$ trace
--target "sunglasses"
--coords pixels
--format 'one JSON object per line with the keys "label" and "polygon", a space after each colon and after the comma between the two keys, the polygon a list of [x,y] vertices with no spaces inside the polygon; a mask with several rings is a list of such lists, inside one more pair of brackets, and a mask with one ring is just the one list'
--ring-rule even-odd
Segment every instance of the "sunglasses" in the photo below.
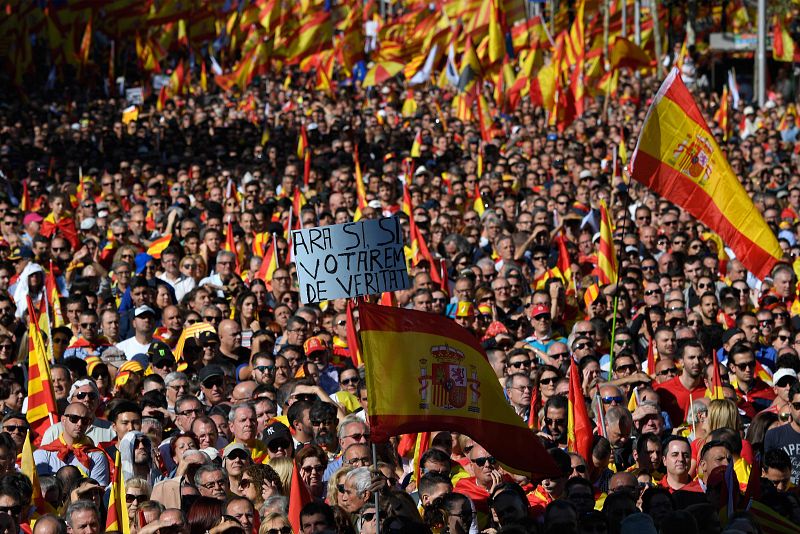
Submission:
{"label": "sunglasses", "polygon": [[791,404],[794,410],[796,410],[800,411],[800,402],[792,402]]}
{"label": "sunglasses", "polygon": [[92,422],[93,418],[88,416],[81,416],[77,414],[64,414],[64,417],[68,420],[73,424],[77,424],[81,422],[88,425]]}
{"label": "sunglasses", "polygon": [[292,534],[292,530],[290,526],[285,526],[278,529],[268,529],[265,534]]}
{"label": "sunglasses", "polygon": [[28,431],[28,427],[23,425],[4,425],[2,429],[2,430],[10,433],[17,432],[24,433]]}
{"label": "sunglasses", "polygon": [[587,469],[586,465],[579,465],[572,467],[572,471],[577,472],[582,474],[586,473]]}
{"label": "sunglasses", "polygon": [[529,360],[525,360],[527,361],[519,361],[512,363],[509,364],[510,367],[518,368],[529,367],[531,366],[531,361]]}
{"label": "sunglasses", "polygon": [[222,388],[223,384],[223,380],[220,376],[206,380],[202,385],[207,389],[211,389],[215,387]]}
{"label": "sunglasses", "polygon": [[275,365],[264,365],[260,366],[257,366],[253,369],[263,373],[269,372],[270,373],[274,373],[276,368]]}
{"label": "sunglasses", "polygon": [[733,365],[739,369],[741,371],[743,371],[747,369],[754,369],[755,367],[755,360],[751,360],[751,361],[740,363],[734,363]]}
{"label": "sunglasses", "polygon": [[614,370],[617,372],[635,372],[637,368],[635,364],[629,364],[627,365],[623,365],[619,366]]}
{"label": "sunglasses", "polygon": [[87,396],[89,400],[95,400],[99,398],[98,394],[96,392],[92,391],[87,391],[89,392],[76,392],[75,397],[79,400],[83,400],[87,398]]}
{"label": "sunglasses", "polygon": [[539,380],[539,384],[542,385],[548,385],[555,384],[559,378],[555,377],[551,377],[549,378],[543,378]]}
{"label": "sunglasses", "polygon": [[563,425],[567,423],[565,419],[554,419],[547,417],[545,417],[544,421],[547,426],[550,426],[555,424],[559,425]]}
{"label": "sunglasses", "polygon": [[648,290],[644,292],[645,296],[650,296],[660,294],[663,292],[659,289],[657,290]]}
{"label": "sunglasses", "polygon": [[621,396],[616,396],[612,397],[602,397],[602,402],[605,404],[610,404],[614,403],[621,404],[624,402],[624,398]]}
{"label": "sunglasses", "polygon": [[359,378],[347,378],[349,379],[344,379],[339,382],[343,385],[356,385],[360,382]]}
{"label": "sunglasses", "polygon": [[145,495],[140,495],[126,494],[126,502],[129,503],[133,503],[134,501],[141,502],[145,501],[147,499]]}
{"label": "sunglasses", "polygon": [[573,348],[573,350],[583,350],[589,347],[590,346],[589,343],[577,343]]}
{"label": "sunglasses", "polygon": [[312,402],[317,399],[317,395],[310,393],[305,393],[301,394],[296,394],[291,397],[296,401],[301,401]]}
{"label": "sunglasses", "polygon": [[246,479],[242,478],[240,481],[240,486],[242,489],[246,489],[251,485],[252,481],[251,479]]}
{"label": "sunglasses", "polygon": [[482,467],[488,463],[491,467],[496,464],[496,459],[492,455],[487,457],[482,457],[476,458],[472,460],[478,467]]}
{"label": "sunglasses", "polygon": [[655,373],[659,376],[665,376],[678,373],[678,369],[675,367],[671,367],[671,368],[662,369],[662,370]]}

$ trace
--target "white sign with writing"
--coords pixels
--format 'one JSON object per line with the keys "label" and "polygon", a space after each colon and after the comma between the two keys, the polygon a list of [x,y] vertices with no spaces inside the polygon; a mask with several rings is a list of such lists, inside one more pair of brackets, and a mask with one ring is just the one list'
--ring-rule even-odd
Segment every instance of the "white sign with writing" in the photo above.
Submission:
{"label": "white sign with writing", "polygon": [[311,303],[340,298],[348,298],[410,288],[405,258],[402,227],[397,216],[335,225],[317,227],[291,231],[291,251],[295,260],[300,288],[300,298],[303,303]]}

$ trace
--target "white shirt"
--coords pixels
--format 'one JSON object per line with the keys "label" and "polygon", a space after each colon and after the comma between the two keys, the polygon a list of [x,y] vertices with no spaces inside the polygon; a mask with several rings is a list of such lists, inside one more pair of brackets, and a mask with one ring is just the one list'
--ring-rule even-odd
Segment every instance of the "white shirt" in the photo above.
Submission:
{"label": "white shirt", "polygon": [[193,278],[180,274],[179,274],[177,278],[173,280],[169,279],[166,272],[157,277],[157,278],[170,284],[175,291],[177,301],[180,302],[186,294],[196,287],[197,283]]}
{"label": "white shirt", "polygon": [[127,359],[130,360],[137,354],[146,354],[153,340],[145,344],[142,344],[138,342],[135,336],[133,336],[125,340],[116,344],[117,348],[124,352]]}

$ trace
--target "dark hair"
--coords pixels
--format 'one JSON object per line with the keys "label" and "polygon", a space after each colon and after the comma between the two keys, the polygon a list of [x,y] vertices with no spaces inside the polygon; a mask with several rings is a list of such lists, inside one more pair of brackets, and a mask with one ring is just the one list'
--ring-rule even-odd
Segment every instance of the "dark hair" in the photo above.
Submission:
{"label": "dark hair", "polygon": [[108,420],[113,423],[117,421],[116,420],[121,414],[130,412],[138,414],[141,418],[142,410],[137,403],[124,399],[119,399],[111,402],[109,406],[108,416]]}
{"label": "dark hair", "polygon": [[430,448],[422,455],[419,461],[420,467],[424,466],[426,462],[431,461],[443,463],[450,466],[450,456],[441,450],[436,448]]}
{"label": "dark hair", "polygon": [[322,514],[328,527],[332,529],[335,525],[335,519],[333,511],[331,507],[323,503],[317,501],[313,501],[303,506],[300,512],[300,521],[302,525],[302,518],[318,514]]}
{"label": "dark hair", "polygon": [[765,470],[770,468],[782,471],[787,469],[791,469],[792,465],[792,461],[788,454],[782,449],[776,448],[765,451],[762,462]]}
{"label": "dark hair", "polygon": [[170,458],[174,458],[176,453],[177,441],[178,439],[186,437],[192,439],[194,442],[194,448],[199,450],[199,442],[195,434],[189,430],[185,432],[180,432],[173,436],[170,441],[169,448]]}
{"label": "dark hair", "polygon": [[187,521],[189,525],[190,534],[204,534],[214,526],[217,520],[221,517],[223,509],[223,502],[214,498],[202,496],[197,496],[187,512]]}
{"label": "dark hair", "polygon": [[703,446],[700,452],[699,458],[702,459],[708,451],[709,452],[712,448],[719,447],[724,447],[731,455],[733,451],[732,451],[728,442],[724,440],[717,439],[713,439],[706,442]]}
{"label": "dark hair", "polygon": [[[429,472],[422,475],[418,484],[418,494],[428,493],[430,491],[437,485],[442,484],[446,484],[452,488],[452,481],[448,475],[437,472]],[[419,464],[423,464],[421,460]]]}
{"label": "dark hair", "polygon": [[568,401],[566,397],[562,395],[554,395],[549,398],[545,404],[545,415],[550,408],[557,409],[567,409],[568,405]]}
{"label": "dark hair", "polygon": [[303,412],[312,408],[312,403],[305,401],[296,401],[289,407],[286,413],[288,422],[289,422],[290,426],[293,426],[294,422],[298,420],[302,417]]}

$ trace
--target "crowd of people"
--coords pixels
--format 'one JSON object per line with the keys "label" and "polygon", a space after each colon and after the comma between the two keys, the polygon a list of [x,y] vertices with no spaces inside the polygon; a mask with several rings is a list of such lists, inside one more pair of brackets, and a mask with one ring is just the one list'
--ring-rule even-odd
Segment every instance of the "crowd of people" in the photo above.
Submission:
{"label": "crowd of people", "polygon": [[[311,497],[298,515],[301,533],[372,534],[378,532],[632,533],[769,532],[762,518],[771,511],[800,531],[800,317],[795,259],[800,255],[800,171],[792,87],[780,86],[764,107],[732,110],[728,140],[712,118],[719,105],[718,92],[699,88],[695,95],[728,159],[783,249],[784,257],[765,280],[755,278],[715,234],[681,208],[629,181],[614,156],[622,142],[631,151],[660,77],[621,75],[619,93],[589,102],[585,113],[561,133],[549,125],[544,111],[524,101],[510,117],[496,114],[486,143],[477,123],[456,119],[451,90],[428,86],[413,93],[415,112],[402,114],[407,90],[395,79],[377,88],[342,87],[333,95],[315,90],[313,76],[298,71],[265,75],[238,98],[212,91],[143,107],[137,119],[122,123],[123,100],[46,101],[34,92],[26,103],[6,102],[0,111],[0,341],[2,425],[0,441],[0,531],[87,534],[105,530],[110,484],[121,468],[131,532],[139,534],[289,534],[293,466]],[[372,447],[363,366],[354,361],[345,300],[303,305],[285,231],[351,221],[357,210],[364,219],[397,215],[407,233],[412,216],[434,260],[409,261],[411,289],[372,299],[451,318],[479,339],[511,406],[544,444],[561,473],[559,477],[535,481],[504,469],[479,442],[444,430],[436,433],[415,464],[415,441],[404,435]],[[36,441],[33,457],[43,500],[36,502],[31,479],[21,472],[20,460],[29,430],[29,309],[51,319],[46,342],[58,418]],[[569,361],[578,364],[582,393],[595,426],[590,458],[567,449]],[[618,283],[596,287],[600,200],[609,205],[619,266]],[[278,267],[269,272],[260,265],[273,235]],[[309,164],[296,151],[301,125],[308,134]],[[355,180],[363,179],[367,204],[360,207]],[[404,185],[412,205],[403,209]]]}

